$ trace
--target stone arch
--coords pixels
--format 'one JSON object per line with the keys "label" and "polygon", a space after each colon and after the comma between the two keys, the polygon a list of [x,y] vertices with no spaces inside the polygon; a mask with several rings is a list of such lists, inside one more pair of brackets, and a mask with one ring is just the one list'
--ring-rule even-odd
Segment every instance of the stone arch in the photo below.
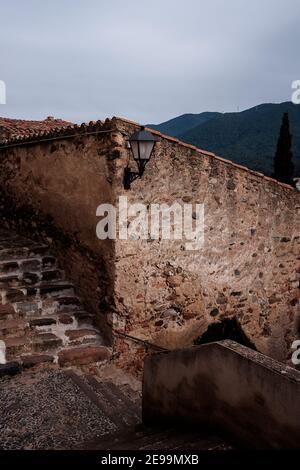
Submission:
{"label": "stone arch", "polygon": [[205,332],[198,338],[193,343],[197,345],[213,342],[225,340],[232,340],[238,343],[248,347],[254,350],[256,350],[254,343],[250,340],[243,330],[240,324],[234,316],[233,318],[225,318],[220,321],[210,324]]}

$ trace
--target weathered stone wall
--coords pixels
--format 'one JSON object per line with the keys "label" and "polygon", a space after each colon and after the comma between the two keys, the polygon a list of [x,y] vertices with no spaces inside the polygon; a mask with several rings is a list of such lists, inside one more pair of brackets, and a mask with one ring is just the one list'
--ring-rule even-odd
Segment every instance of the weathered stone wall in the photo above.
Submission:
{"label": "weathered stone wall", "polygon": [[[137,126],[122,119],[114,119],[102,125],[107,134],[86,134],[32,144],[16,145],[0,150],[1,213],[3,218],[13,219],[18,228],[31,229],[51,239],[68,274],[79,288],[88,308],[94,311],[104,332],[111,333],[111,328],[168,348],[188,346],[206,331],[209,325],[226,317],[236,317],[244,332],[259,350],[280,360],[286,360],[292,355],[291,344],[300,329],[299,310],[300,212],[300,195],[293,189],[205,152],[160,135],[155,151],[142,179],[136,180],[129,191],[123,190],[123,175],[130,153],[126,145],[127,138]],[[200,250],[188,251],[181,240],[111,240],[101,241],[96,238],[96,208],[101,203],[115,203],[120,196],[127,196],[128,204],[142,202],[150,207],[150,203],[204,203],[205,217],[205,244]],[[141,365],[142,346],[133,346],[131,341],[117,340],[118,348],[122,355],[121,362],[128,360],[131,349]],[[130,164],[133,170],[136,164],[131,160]]]}
{"label": "weathered stone wall", "polygon": [[[187,251],[181,241],[137,240],[117,240],[116,245],[115,274],[115,302],[119,313],[115,317],[115,328],[167,348],[173,348],[187,346],[204,333],[210,323],[219,321],[225,317],[236,317],[245,333],[260,351],[280,360],[287,360],[292,353],[291,342],[299,333],[300,198],[295,190],[256,173],[238,166],[205,152],[200,152],[191,146],[179,144],[175,139],[161,138],[142,179],[134,182],[129,191],[122,190],[119,194],[128,196],[128,203],[142,202],[148,205],[152,203],[204,203],[205,217],[205,239],[203,248],[197,251]],[[130,135],[136,128],[133,124],[119,120],[117,124],[120,131],[120,138]],[[119,164],[114,180],[116,192],[120,189],[127,156],[123,155],[124,164]]]}
{"label": "weathered stone wall", "polygon": [[112,302],[112,294],[114,274],[114,250],[113,241],[109,240],[101,241],[96,238],[96,208],[101,203],[113,202],[114,197],[111,186],[111,168],[114,156],[110,151],[113,146],[114,139],[109,123],[102,127],[110,132],[96,135],[79,135],[75,137],[10,147],[0,150],[0,178],[2,219],[14,224],[19,231],[35,233],[39,239],[43,236],[51,243],[68,275],[75,283],[86,304],[86,308],[94,312],[104,334],[110,336],[110,327],[107,322]]}

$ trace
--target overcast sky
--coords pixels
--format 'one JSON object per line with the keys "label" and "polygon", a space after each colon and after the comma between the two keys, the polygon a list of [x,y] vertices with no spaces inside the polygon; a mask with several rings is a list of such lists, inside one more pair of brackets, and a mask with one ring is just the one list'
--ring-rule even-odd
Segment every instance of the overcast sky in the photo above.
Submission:
{"label": "overcast sky", "polygon": [[291,81],[300,79],[300,0],[294,0],[152,0],[8,0],[0,0],[0,79],[7,83],[7,105],[0,105],[0,116],[40,119],[50,115],[78,122],[100,119],[114,115],[124,116],[142,123],[157,123],[187,112],[218,111],[223,112],[241,110],[265,102],[278,102],[291,100]]}

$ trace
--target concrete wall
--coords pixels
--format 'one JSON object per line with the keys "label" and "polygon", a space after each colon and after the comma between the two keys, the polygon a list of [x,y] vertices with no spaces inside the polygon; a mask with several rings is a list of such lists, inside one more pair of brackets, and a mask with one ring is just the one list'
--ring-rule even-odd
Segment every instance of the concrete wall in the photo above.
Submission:
{"label": "concrete wall", "polygon": [[145,359],[143,390],[143,419],[146,424],[165,423],[171,424],[184,422],[193,424],[199,427],[209,425],[228,434],[235,441],[248,447],[267,448],[299,448],[300,440],[300,373],[267,357],[231,341],[224,341],[150,356]]}
{"label": "concrete wall", "polygon": [[[123,171],[128,154],[123,156],[123,165],[119,163],[115,176],[115,187],[120,195],[126,195],[129,203],[142,202],[148,205],[152,203],[204,203],[205,217],[205,240],[203,248],[197,251],[186,251],[183,241],[145,240],[116,241],[116,265],[115,298],[118,314],[116,326],[137,337],[146,339],[167,348],[186,347],[205,332],[209,324],[220,321],[225,317],[236,317],[244,332],[260,351],[284,361],[290,359],[292,340],[298,336],[299,324],[300,194],[291,188],[207,153],[158,135],[159,141],[142,179],[134,181],[130,191],[121,190]],[[119,120],[117,126],[124,141],[137,128],[132,124]]]}

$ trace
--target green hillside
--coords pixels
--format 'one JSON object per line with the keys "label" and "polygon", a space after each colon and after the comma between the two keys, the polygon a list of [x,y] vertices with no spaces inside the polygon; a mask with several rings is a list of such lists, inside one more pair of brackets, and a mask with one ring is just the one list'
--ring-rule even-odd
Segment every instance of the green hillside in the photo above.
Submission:
{"label": "green hillside", "polygon": [[[293,146],[294,162],[296,169],[295,174],[300,176],[300,106],[292,104],[291,101],[279,104],[263,104],[245,111],[237,113],[230,113],[218,114],[213,118],[194,126],[188,130],[179,130],[180,120],[177,123],[177,133],[173,135],[186,142],[207,150],[214,152],[219,155],[258,171],[271,175],[273,171],[273,159],[275,154],[277,141],[283,113],[287,111],[289,114],[291,132],[293,136]],[[176,129],[176,120],[181,118],[176,118],[171,121]],[[162,132],[160,125],[155,127]]]}
{"label": "green hillside", "polygon": [[176,136],[192,129],[199,125],[201,125],[218,116],[221,113],[209,112],[205,112],[198,114],[185,114],[162,123],[157,125],[153,124],[148,124],[147,127],[158,130],[158,131],[171,136],[176,137]]}

